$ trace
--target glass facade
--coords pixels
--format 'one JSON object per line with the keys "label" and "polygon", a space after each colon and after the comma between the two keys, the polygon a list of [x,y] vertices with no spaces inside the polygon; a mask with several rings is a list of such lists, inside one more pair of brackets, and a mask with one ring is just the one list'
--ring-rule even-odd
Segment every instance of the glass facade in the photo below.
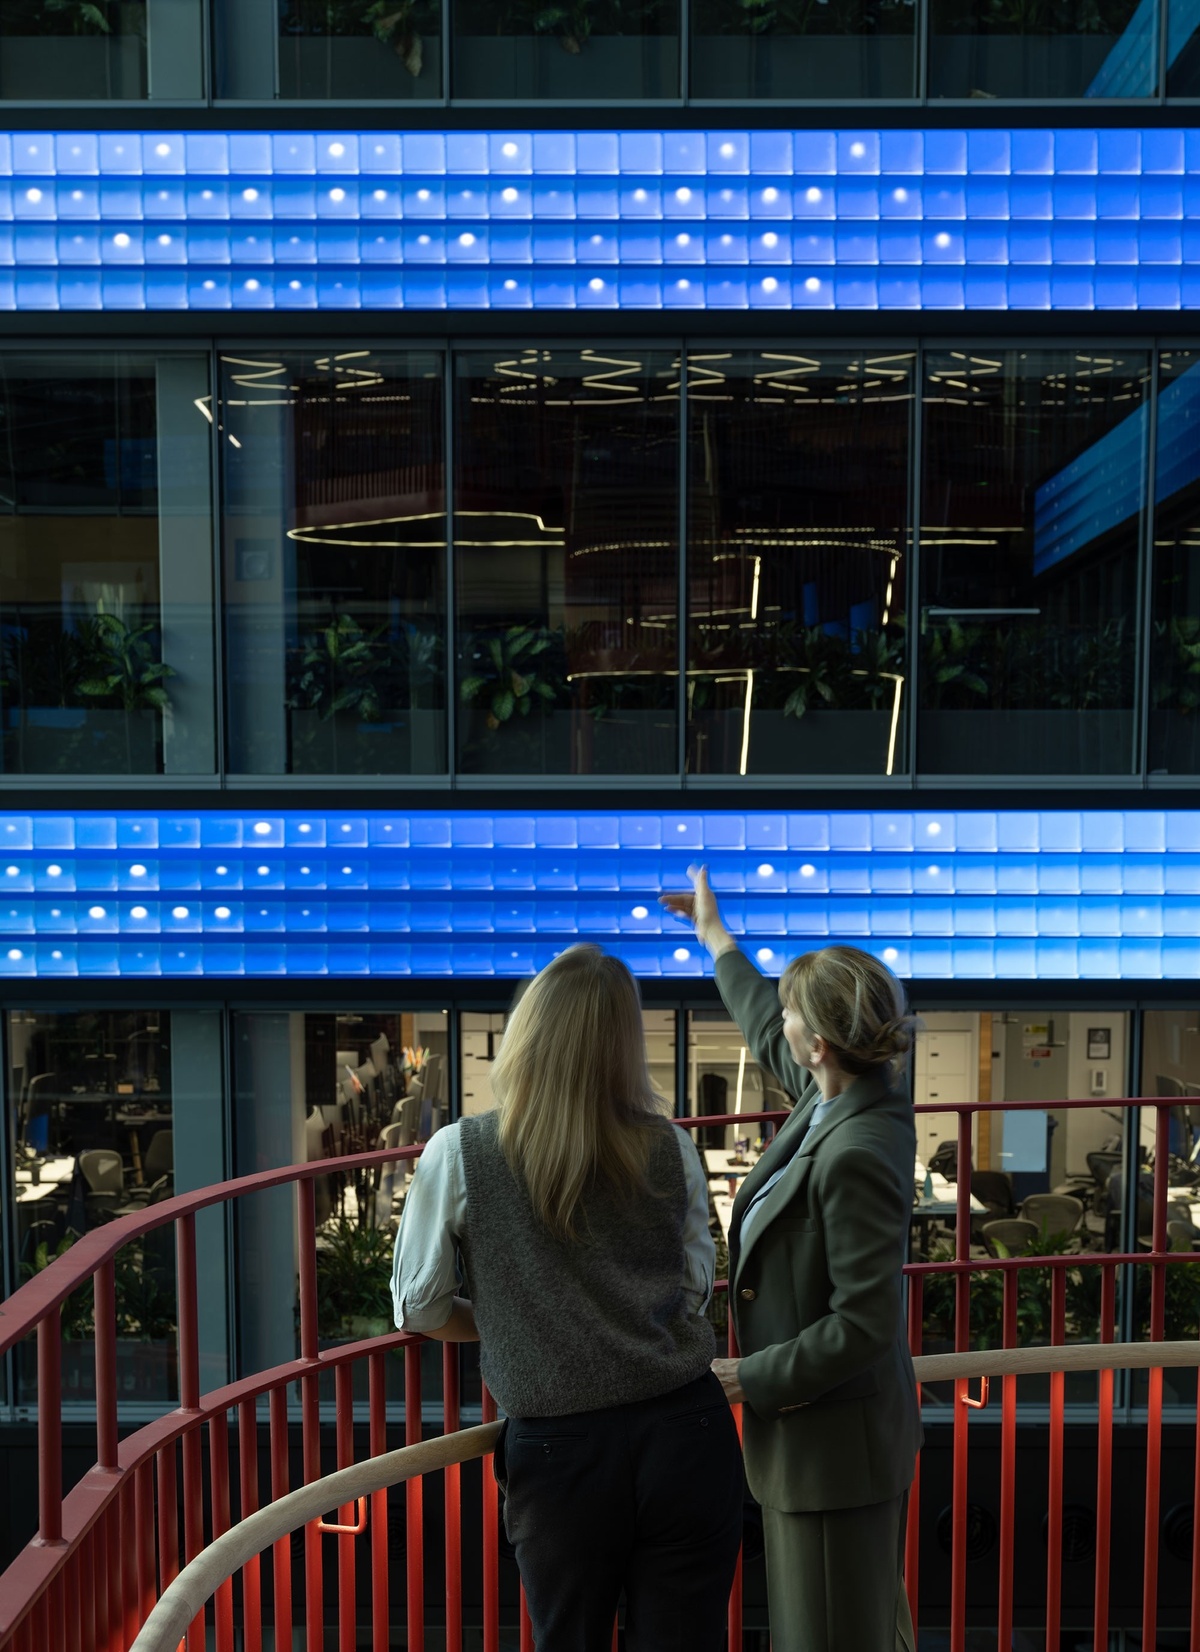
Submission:
{"label": "glass facade", "polygon": [[0,100],[63,102],[107,100],[195,100],[204,97],[204,0],[8,0],[0,10]]}

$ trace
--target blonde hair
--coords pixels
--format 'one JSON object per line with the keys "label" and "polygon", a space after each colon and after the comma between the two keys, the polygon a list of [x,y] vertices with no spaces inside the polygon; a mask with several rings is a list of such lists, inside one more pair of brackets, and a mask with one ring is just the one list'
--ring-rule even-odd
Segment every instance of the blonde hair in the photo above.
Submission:
{"label": "blonde hair", "polygon": [[511,1013],[492,1071],[492,1088],[498,1104],[500,1145],[511,1168],[524,1177],[534,1212],[555,1236],[574,1241],[576,1214],[587,1188],[600,1179],[626,1198],[651,1192],[647,1178],[651,1140],[647,1126],[653,1117],[669,1116],[669,1104],[654,1090],[649,1079],[639,990],[627,966],[592,944],[570,946],[531,980]]}
{"label": "blonde hair", "polygon": [[788,965],[779,981],[780,1004],[801,1017],[810,1036],[823,1038],[839,1067],[855,1077],[885,1064],[898,1073],[912,1048],[919,1022],[908,1010],[903,987],[888,967],[864,950],[848,946],[832,946],[799,956]]}

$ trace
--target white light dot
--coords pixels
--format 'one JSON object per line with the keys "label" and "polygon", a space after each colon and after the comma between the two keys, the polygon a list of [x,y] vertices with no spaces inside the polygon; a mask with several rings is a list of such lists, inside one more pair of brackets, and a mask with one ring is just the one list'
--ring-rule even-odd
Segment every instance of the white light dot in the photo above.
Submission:
{"label": "white light dot", "polygon": [[51,958],[60,962],[63,956],[61,950],[54,949],[51,953]]}
{"label": "white light dot", "polygon": [[423,246],[430,244],[430,236],[427,234],[421,234],[418,238],[418,243]]}
{"label": "white light dot", "polygon": [[148,910],[145,906],[138,905],[131,908],[130,914],[132,918],[139,920],[147,918]]}
{"label": "white light dot", "polygon": [[130,244],[130,236],[124,232],[118,232],[113,238],[115,245],[120,248],[127,248]]}
{"label": "white light dot", "polygon": [[344,834],[348,834],[351,830],[350,824],[344,823],[341,826],[341,830]]}
{"label": "white light dot", "polygon": [[300,290],[302,283],[297,279],[292,279],[288,284],[290,290]]}
{"label": "white light dot", "polygon": [[762,244],[768,248],[773,248],[778,244],[779,236],[774,232],[767,232],[762,237]]}
{"label": "white light dot", "polygon": [[512,278],[507,278],[503,284],[505,290],[511,291],[516,289],[517,285],[517,281]]}
{"label": "white light dot", "polygon": [[757,874],[761,877],[768,877],[773,875],[775,870],[774,866],[769,863],[762,863],[757,868]]}
{"label": "white light dot", "polygon": [[588,283],[590,290],[597,291],[603,290],[605,284],[602,278],[594,277]]}
{"label": "white light dot", "polygon": [[806,191],[806,200],[810,203],[818,203],[822,198],[822,191],[814,185]]}
{"label": "white light dot", "polygon": [[311,833],[312,827],[310,823],[304,822],[306,823],[301,823],[298,829],[300,833],[306,835]]}
{"label": "white light dot", "polygon": [[387,197],[387,191],[381,188],[375,190],[372,197],[375,201],[380,202],[386,201]]}
{"label": "white light dot", "polygon": [[259,290],[260,282],[254,278],[249,278],[244,284],[246,290],[253,291]]}
{"label": "white light dot", "polygon": [[259,193],[257,189],[252,187],[248,187],[242,191],[243,199],[249,202],[256,201],[259,197]]}
{"label": "white light dot", "polygon": [[51,864],[46,869],[48,877],[56,878],[62,875],[62,869],[60,865],[56,864]]}
{"label": "white light dot", "polygon": [[819,278],[813,276],[806,279],[805,284],[806,291],[815,292],[819,290],[821,283]]}
{"label": "white light dot", "polygon": [[677,281],[676,285],[678,289],[685,290],[690,287],[690,282],[686,279],[681,279]]}
{"label": "white light dot", "polygon": [[58,918],[62,916],[61,909],[54,908],[56,909],[51,909],[51,917]]}
{"label": "white light dot", "polygon": [[601,245],[603,238],[599,233],[591,235],[590,241],[592,245]]}
{"label": "white light dot", "polygon": [[106,915],[106,910],[103,906],[95,905],[89,908],[88,913],[89,917],[96,920],[103,919]]}
{"label": "white light dot", "polygon": [[632,916],[637,920],[645,919],[648,915],[648,908],[642,905],[639,905],[632,908]]}
{"label": "white light dot", "polygon": [[517,156],[518,152],[518,147],[515,142],[509,141],[502,144],[502,154],[507,158],[513,158]]}
{"label": "white light dot", "polygon": [[310,868],[306,865],[300,867],[300,873],[305,876],[310,875]]}
{"label": "white light dot", "polygon": [[189,909],[185,906],[180,905],[172,908],[172,916],[177,919],[186,919],[189,915]]}
{"label": "white light dot", "polygon": [[806,863],[801,866],[800,871],[802,877],[809,878],[815,876],[816,867],[809,863]]}
{"label": "white light dot", "polygon": [[165,246],[171,245],[172,238],[168,233],[159,234],[158,240],[158,244]]}
{"label": "white light dot", "polygon": [[936,865],[930,865],[927,869],[927,874],[930,876],[935,877],[940,874],[940,867]]}
{"label": "white light dot", "polygon": [[756,951],[756,956],[760,962],[769,962],[774,956],[773,948],[763,947]]}
{"label": "white light dot", "polygon": [[260,916],[264,917],[269,916],[268,909],[260,909]]}
{"label": "white light dot", "polygon": [[721,145],[719,151],[720,155],[724,158],[732,158],[735,152],[734,144],[727,142]]}
{"label": "white light dot", "polygon": [[850,154],[852,158],[858,159],[863,158],[866,152],[864,144],[860,141],[855,141],[850,146]]}
{"label": "white light dot", "polygon": [[932,821],[927,824],[926,830],[928,835],[933,836],[940,835],[941,829],[941,823],[936,821]]}
{"label": "white light dot", "polygon": [[210,278],[205,280],[202,285],[205,290],[211,290],[215,289],[216,282]]}
{"label": "white light dot", "polygon": [[676,200],[682,203],[688,202],[692,197],[692,191],[685,186],[676,189],[675,194]]}
{"label": "white light dot", "polygon": [[465,247],[469,247],[475,244],[476,238],[474,234],[470,232],[463,232],[459,237],[459,244]]}
{"label": "white light dot", "polygon": [[501,192],[501,199],[507,203],[515,202],[518,198],[518,191],[514,188],[510,186]]}
{"label": "white light dot", "polygon": [[908,198],[908,191],[902,187],[897,187],[893,193],[893,198],[898,202],[906,202]]}
{"label": "white light dot", "polygon": [[762,200],[766,203],[770,204],[775,202],[778,198],[779,192],[777,188],[772,186],[763,190],[762,195]]}
{"label": "white light dot", "polygon": [[170,145],[164,141],[156,145],[155,152],[159,157],[164,157],[170,154]]}
{"label": "white light dot", "polygon": [[26,195],[26,199],[30,202],[35,204],[41,201],[42,197],[42,191],[35,187],[27,190]]}
{"label": "white light dot", "polygon": [[633,198],[637,202],[644,202],[647,198],[647,191],[643,188],[639,188],[634,191]]}
{"label": "white light dot", "polygon": [[328,147],[328,152],[330,156],[337,158],[344,156],[345,152],[345,145],[340,142],[331,142]]}
{"label": "white light dot", "polygon": [[83,198],[83,192],[80,190],[74,190],[71,194],[71,199],[74,201],[81,201]]}
{"label": "white light dot", "polygon": [[685,947],[680,947],[674,950],[673,956],[678,961],[685,961],[690,957],[689,950]]}
{"label": "white light dot", "polygon": [[779,286],[778,280],[774,277],[766,277],[761,284],[765,292],[774,292]]}
{"label": "white light dot", "polygon": [[681,246],[686,246],[690,244],[691,236],[684,232],[677,235],[676,240],[677,244]]}
{"label": "white light dot", "polygon": [[345,190],[339,187],[335,187],[329,191],[329,197],[333,202],[339,203],[344,200],[346,194]]}
{"label": "white light dot", "polygon": [[137,878],[143,877],[147,875],[147,870],[146,866],[140,863],[136,863],[130,866],[130,876]]}
{"label": "white light dot", "polygon": [[210,189],[206,189],[202,191],[201,198],[207,201],[213,199],[213,191]]}
{"label": "white light dot", "polygon": [[227,875],[228,869],[226,865],[218,865],[215,869],[217,875],[222,876]]}
{"label": "white light dot", "polygon": [[252,829],[255,835],[262,836],[269,835],[271,828],[269,822],[262,821],[255,822]]}
{"label": "white light dot", "polygon": [[341,870],[342,870],[343,875],[350,875],[352,872],[352,867],[348,865],[344,865]]}
{"label": "white light dot", "polygon": [[935,238],[935,244],[940,248],[945,248],[949,247],[951,238],[947,232],[939,232]]}
{"label": "white light dot", "polygon": [[20,873],[20,868],[12,864],[5,868],[7,877],[17,877]]}
{"label": "white light dot", "polygon": [[14,948],[9,950],[7,955],[10,960],[17,961],[23,959],[23,953],[20,949]]}
{"label": "white light dot", "polygon": [[430,200],[430,192],[426,187],[418,190],[417,195],[417,199],[423,202]]}
{"label": "white light dot", "polygon": [[269,867],[266,865],[261,865],[256,869],[259,876],[265,876],[269,874]]}
{"label": "white light dot", "polygon": [[893,947],[888,947],[884,949],[882,954],[884,961],[890,964],[897,960],[899,955],[897,949]]}

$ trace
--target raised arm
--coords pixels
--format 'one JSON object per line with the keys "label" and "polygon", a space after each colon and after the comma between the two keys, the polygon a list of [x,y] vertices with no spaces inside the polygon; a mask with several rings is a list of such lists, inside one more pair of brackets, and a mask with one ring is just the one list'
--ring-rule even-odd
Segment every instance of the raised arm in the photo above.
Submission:
{"label": "raised arm", "polygon": [[660,904],[675,916],[693,925],[698,939],[714,958],[716,981],[724,1002],[740,1030],[755,1061],[772,1074],[787,1093],[798,1100],[815,1081],[793,1058],[784,1036],[782,1011],[774,985],[759,972],[724,925],[704,867],[693,866],[688,869],[694,885],[692,892],[660,895]]}

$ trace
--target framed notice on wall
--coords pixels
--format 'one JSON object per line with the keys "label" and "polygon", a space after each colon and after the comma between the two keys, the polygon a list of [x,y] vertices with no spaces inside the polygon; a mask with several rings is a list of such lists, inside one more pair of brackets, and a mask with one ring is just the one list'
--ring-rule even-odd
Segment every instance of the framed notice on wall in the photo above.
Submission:
{"label": "framed notice on wall", "polygon": [[1087,1060],[1111,1060],[1111,1029],[1107,1027],[1088,1027],[1087,1032]]}

